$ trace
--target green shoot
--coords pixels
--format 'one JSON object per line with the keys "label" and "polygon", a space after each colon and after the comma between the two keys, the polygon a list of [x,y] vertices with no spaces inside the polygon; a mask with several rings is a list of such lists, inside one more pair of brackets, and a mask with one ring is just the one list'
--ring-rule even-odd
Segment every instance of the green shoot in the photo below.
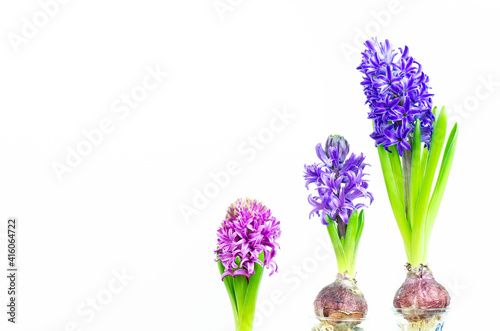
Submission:
{"label": "green shoot", "polygon": [[326,220],[329,224],[327,228],[336,256],[337,264],[339,273],[343,273],[347,271],[347,264],[346,257],[341,240],[339,235],[338,230],[337,224],[333,221],[331,219],[327,214],[326,216]]}
{"label": "green shoot", "polygon": [[405,199],[404,194],[404,187],[403,172],[400,158],[396,147],[397,146],[393,145],[389,147],[390,152],[389,155],[389,160],[390,162],[394,180],[401,203],[404,204]]}
{"label": "green shoot", "polygon": [[414,229],[412,229],[412,249],[411,254],[413,261],[409,261],[413,266],[423,263],[425,233],[426,213],[435,173],[440,157],[441,152],[445,137],[446,131],[447,118],[444,106],[437,116],[437,120],[434,124],[434,129],[430,145],[430,149],[426,168],[421,189],[417,199],[417,202],[415,212]]}
{"label": "green shoot", "polygon": [[[251,277],[249,282],[246,276],[226,276],[223,280],[232,306],[235,323],[236,331],[250,331],[252,328],[257,300],[257,297],[264,269],[263,267],[256,263],[254,264],[255,272]],[[221,276],[225,272],[224,267],[220,261],[217,261]],[[264,260],[264,254],[262,251],[259,256],[259,260],[263,262]],[[236,263],[240,263],[239,258],[237,258]]]}
{"label": "green shoot", "polygon": [[329,224],[327,228],[336,256],[337,264],[339,273],[343,273],[347,272],[353,277],[355,274],[356,259],[360,240],[364,225],[364,210],[359,211],[357,210],[351,214],[348,225],[347,225],[345,238],[340,236],[338,232],[338,227],[336,222],[332,221],[330,217],[326,214],[326,219]]}
{"label": "green shoot", "polygon": [[[402,236],[408,260],[413,267],[427,263],[428,248],[432,230],[444,192],[451,168],[455,150],[458,133],[458,129],[456,123],[450,133],[442,157],[441,155],[446,135],[447,117],[444,106],[439,113],[435,107],[433,111],[436,117],[429,150],[423,146],[421,141],[420,120],[416,121],[412,143],[412,150],[400,157],[394,145],[389,148],[391,152],[386,151],[381,144],[377,147],[385,183],[392,209]],[[440,162],[440,169],[434,185],[436,171]]]}
{"label": "green shoot", "polygon": [[[254,318],[256,307],[258,293],[263,274],[264,268],[255,262],[254,266],[255,272],[250,278],[246,292],[245,300],[244,304],[241,309],[240,316],[240,321],[238,331],[252,330],[252,326]],[[264,254],[262,251],[259,256],[260,261],[264,262]]]}
{"label": "green shoot", "polygon": [[[242,310],[241,308],[243,307],[245,300],[246,293],[248,285],[248,281],[246,276],[235,276],[233,277],[235,296],[239,314],[240,319],[241,318]],[[239,266],[241,262],[239,257],[237,257],[235,262],[236,262]]]}
{"label": "green shoot", "polygon": [[[239,317],[238,309],[235,296],[233,278],[231,277],[226,276],[223,280],[226,290],[230,299],[231,304],[235,321],[238,321]],[[217,262],[221,277],[224,272],[224,267],[221,262],[220,260]]]}
{"label": "green shoot", "polygon": [[455,151],[458,133],[458,129],[457,124],[455,124],[448,138],[443,157],[438,177],[434,191],[431,198],[427,213],[427,220],[425,230],[424,257],[424,265],[427,261],[427,254],[432,230],[438,211],[444,192],[450,171]]}
{"label": "green shoot", "polygon": [[408,261],[411,260],[410,252],[411,244],[411,231],[405,215],[404,202],[400,198],[395,180],[396,175],[393,174],[391,164],[389,158],[391,153],[387,152],[382,145],[377,146],[377,147],[385,183],[391,206],[399,229],[402,237]]}
{"label": "green shoot", "polygon": [[349,223],[346,230],[346,237],[344,247],[344,251],[346,256],[347,268],[349,274],[354,275],[355,270],[355,266],[353,264],[354,257],[353,255],[355,251],[356,242],[358,227],[358,212],[356,209],[352,214],[349,220]]}

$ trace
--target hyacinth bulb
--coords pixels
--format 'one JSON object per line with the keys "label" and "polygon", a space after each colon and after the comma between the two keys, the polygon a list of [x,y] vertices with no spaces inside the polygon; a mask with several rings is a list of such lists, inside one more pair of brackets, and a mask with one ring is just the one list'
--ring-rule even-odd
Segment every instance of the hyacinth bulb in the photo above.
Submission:
{"label": "hyacinth bulb", "polygon": [[421,310],[445,308],[450,305],[450,296],[447,290],[440,284],[436,281],[431,270],[426,266],[421,264],[419,268],[412,268],[411,265],[407,265],[408,272],[405,281],[396,293],[393,303],[395,308],[401,308],[404,315],[407,320],[415,320],[433,317],[423,313]]}
{"label": "hyacinth bulb", "polygon": [[[327,318],[331,320],[330,324],[334,325],[345,319],[351,320],[361,319],[366,316],[368,308],[367,303],[362,292],[358,289],[355,279],[350,277],[348,273],[339,273],[334,283],[326,286],[319,292],[314,302],[314,308],[316,316]],[[357,324],[360,322],[353,321],[352,326]]]}

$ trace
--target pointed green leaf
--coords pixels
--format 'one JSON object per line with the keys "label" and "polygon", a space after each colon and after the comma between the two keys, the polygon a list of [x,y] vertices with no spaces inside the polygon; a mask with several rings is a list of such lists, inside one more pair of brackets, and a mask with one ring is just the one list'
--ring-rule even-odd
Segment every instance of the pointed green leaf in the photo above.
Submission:
{"label": "pointed green leaf", "polygon": [[[258,294],[264,270],[264,268],[255,262],[254,267],[255,273],[251,276],[249,281],[244,304],[240,318],[240,330],[252,330],[252,326],[254,318]],[[264,254],[262,251],[259,256],[259,260],[264,264]]]}
{"label": "pointed green leaf", "polygon": [[400,156],[396,146],[393,145],[388,148],[392,152],[388,154],[391,165],[392,173],[396,186],[399,197],[404,209],[404,190],[403,173]]}
{"label": "pointed green leaf", "polygon": [[[239,317],[239,315],[234,291],[233,278],[232,276],[226,276],[222,279],[224,284],[230,300],[235,320],[236,322]],[[220,260],[217,262],[221,277],[225,270],[225,269],[223,265]]]}
{"label": "pointed green leaf", "polygon": [[356,242],[359,243],[362,233],[364,226],[364,211],[363,209],[359,212],[358,219],[358,231],[356,239]]}
{"label": "pointed green leaf", "polygon": [[411,241],[412,249],[411,255],[413,260],[409,262],[414,266],[418,265],[423,262],[425,235],[425,228],[427,209],[428,204],[435,173],[440,157],[446,133],[447,119],[445,108],[443,107],[437,116],[437,119],[434,125],[427,165],[425,171],[422,186],[419,194],[417,200],[415,211],[414,227],[412,230],[412,237]]}
{"label": "pointed green leaf", "polygon": [[408,261],[411,259],[410,253],[411,233],[406,217],[404,209],[403,200],[400,199],[392,171],[391,164],[389,158],[390,153],[386,151],[382,145],[378,145],[377,148],[383,175],[389,199],[398,227],[402,237]]}
{"label": "pointed green leaf", "polygon": [[[233,281],[233,284],[236,302],[239,315],[239,319],[241,316],[242,312],[242,308],[244,304],[247,289],[248,285],[248,280],[246,276],[234,276],[232,277]],[[241,261],[240,257],[236,257],[235,262],[238,266],[241,266]]]}
{"label": "pointed green leaf", "polygon": [[351,275],[354,275],[354,267],[352,264],[354,257],[353,256],[356,244],[356,240],[358,229],[358,211],[354,211],[351,215],[347,228],[346,233],[346,238],[344,248],[348,270]]}
{"label": "pointed green leaf", "polygon": [[422,146],[421,158],[419,176],[419,183],[418,185],[419,193],[423,182],[423,178],[425,173],[426,165],[427,167],[428,155],[428,148],[424,146]]}
{"label": "pointed green leaf", "polygon": [[427,219],[425,231],[426,241],[424,251],[424,258],[426,263],[428,247],[432,230],[439,208],[445,189],[451,168],[451,167],[455,152],[456,144],[458,136],[458,128],[456,123],[449,135],[443,156],[439,173],[434,191],[432,195],[427,213]]}
{"label": "pointed green leaf", "polygon": [[361,210],[358,215],[358,231],[357,231],[355,247],[353,253],[353,258],[351,262],[353,275],[355,273],[355,269],[359,244],[360,243],[360,239],[363,231],[364,225],[364,210]]}
{"label": "pointed green leaf", "polygon": [[343,272],[347,271],[347,265],[346,256],[338,233],[338,229],[336,223],[326,214],[326,219],[329,224],[330,225],[326,226],[336,255],[337,264],[339,273],[343,273]]}
{"label": "pointed green leaf", "polygon": [[237,306],[238,307],[239,317],[241,319],[244,304],[248,286],[248,280],[246,276],[238,275],[233,277],[235,294]]}

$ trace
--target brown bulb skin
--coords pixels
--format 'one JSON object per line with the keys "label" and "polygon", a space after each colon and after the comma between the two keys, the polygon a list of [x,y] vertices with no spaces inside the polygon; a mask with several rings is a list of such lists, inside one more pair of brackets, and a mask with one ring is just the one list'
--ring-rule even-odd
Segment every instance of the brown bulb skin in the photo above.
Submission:
{"label": "brown bulb skin", "polygon": [[425,313],[421,310],[445,308],[449,306],[451,299],[447,290],[439,283],[435,279],[431,270],[426,265],[421,265],[417,268],[413,268],[407,263],[408,274],[404,282],[396,293],[393,302],[394,308],[403,308],[403,313],[408,320],[414,320],[431,317],[432,313]]}
{"label": "brown bulb skin", "polygon": [[367,303],[362,292],[358,288],[355,280],[346,273],[342,274],[338,274],[336,279],[333,283],[326,286],[319,292],[314,302],[314,308],[316,316],[321,317],[325,317],[338,320],[345,319],[350,319],[365,318],[367,311]]}

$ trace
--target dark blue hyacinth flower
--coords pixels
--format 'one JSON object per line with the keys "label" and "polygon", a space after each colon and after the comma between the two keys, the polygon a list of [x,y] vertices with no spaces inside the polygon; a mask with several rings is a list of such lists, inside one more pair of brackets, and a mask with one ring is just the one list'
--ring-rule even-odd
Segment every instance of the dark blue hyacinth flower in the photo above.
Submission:
{"label": "dark blue hyacinth flower", "polygon": [[382,145],[388,150],[389,146],[396,145],[400,156],[406,150],[411,150],[411,141],[416,120],[420,119],[422,140],[428,148],[430,142],[435,118],[432,112],[432,98],[433,94],[429,93],[429,78],[422,70],[421,66],[409,53],[408,47],[395,51],[388,40],[379,43],[376,38],[365,42],[366,49],[362,54],[362,63],[356,68],[364,74],[362,83],[370,110],[368,118],[374,120],[374,132],[370,135],[375,141],[377,146]]}

